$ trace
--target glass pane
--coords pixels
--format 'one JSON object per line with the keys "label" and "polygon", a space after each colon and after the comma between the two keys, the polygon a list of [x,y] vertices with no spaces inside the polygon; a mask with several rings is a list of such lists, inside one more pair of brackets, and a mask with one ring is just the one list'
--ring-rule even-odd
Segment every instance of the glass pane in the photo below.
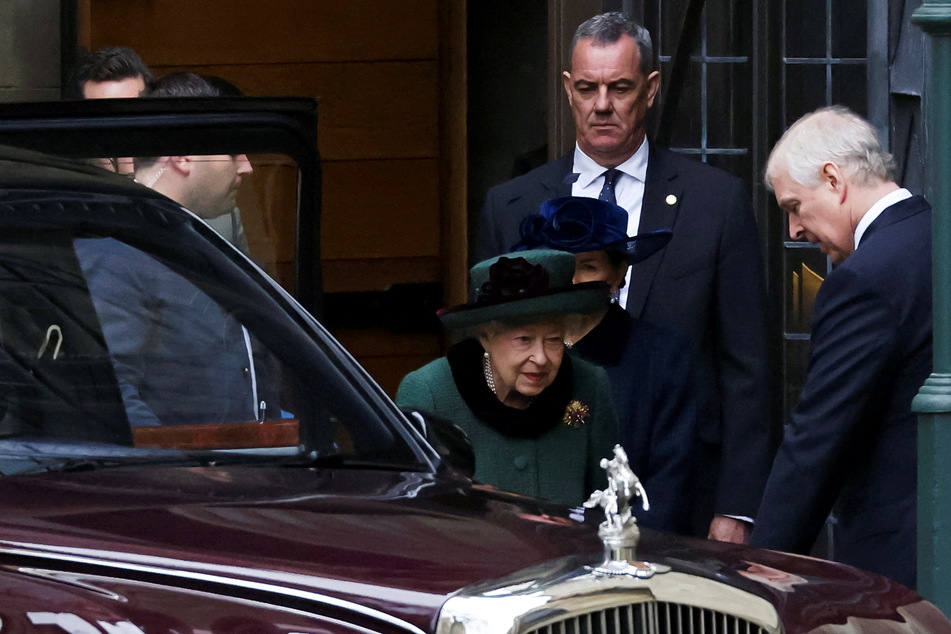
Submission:
{"label": "glass pane", "polygon": [[[701,109],[702,105],[701,88],[700,63],[695,62],[688,65],[688,73],[682,87],[670,138],[670,146],[675,147],[681,147],[700,148],[702,141],[702,128]],[[665,69],[669,74],[671,64],[665,64]],[[671,105],[667,103],[663,106],[668,109]]]}
{"label": "glass pane", "polygon": [[784,332],[790,334],[807,334],[811,332],[812,318],[816,295],[821,284],[827,274],[827,258],[815,247],[808,246],[803,248],[784,248],[785,292],[785,309]]}
{"label": "glass pane", "polygon": [[142,251],[111,238],[84,238],[73,241],[76,257],[102,331],[131,427],[241,423],[281,419],[279,369],[268,354],[233,316],[193,282]]}
{"label": "glass pane", "polygon": [[751,0],[707,0],[704,10],[706,49],[707,56],[726,56],[733,57],[751,55],[751,44],[752,30],[749,23],[752,15]]}
{"label": "glass pane", "polygon": [[810,341],[788,340],[784,342],[784,358],[783,405],[784,413],[788,415],[796,405],[805,380],[810,352]]}
{"label": "glass pane", "polygon": [[746,154],[738,155],[728,154],[711,154],[707,156],[707,163],[725,170],[743,179],[748,183],[750,182],[750,176],[753,172],[752,164],[750,155]]}
{"label": "glass pane", "polygon": [[867,70],[865,64],[844,64],[833,66],[832,71],[833,90],[832,95],[833,103],[844,105],[863,116],[867,116]]}
{"label": "glass pane", "polygon": [[[387,455],[394,459],[412,459],[411,452],[368,406],[332,359],[328,359],[309,335],[281,317],[282,309],[189,225],[144,221],[136,206],[123,207],[111,201],[103,206],[82,202],[90,220],[79,234],[57,227],[58,219],[45,228],[42,205],[29,206],[32,225],[27,229],[6,227],[0,238],[0,324],[4,344],[0,350],[0,456],[28,440],[33,450],[53,441],[61,458],[80,455],[140,456],[142,451],[177,456],[179,451],[230,450],[270,455],[296,455],[304,437],[322,456],[338,454]],[[161,257],[114,238],[88,232],[105,217],[126,232],[140,224],[161,247]]]}
{"label": "glass pane", "polygon": [[671,0],[660,3],[661,22],[659,34],[651,34],[655,39],[655,45],[660,55],[669,56],[675,55],[682,29],[687,6],[687,0]]}
{"label": "glass pane", "polygon": [[63,232],[38,228],[25,231],[5,231],[0,237],[0,331],[3,341],[0,350],[0,438],[34,438],[49,437],[110,444],[131,445],[131,434],[108,352],[83,275],[72,248],[70,236]]}
{"label": "glass pane", "polygon": [[234,213],[238,222],[233,224],[231,213],[212,225],[227,237],[235,234],[231,227],[243,225],[245,241],[251,257],[286,289],[293,292],[295,286],[296,236],[298,201],[299,173],[296,163],[289,157],[283,155],[262,154],[248,156],[255,171],[244,179],[238,191],[237,204]]}
{"label": "glass pane", "polygon": [[832,9],[832,56],[840,58],[866,58],[867,40],[866,0],[837,0]]}
{"label": "glass pane", "polygon": [[828,105],[826,97],[826,65],[807,65],[791,64],[786,66],[785,101],[785,116],[784,127],[788,127],[803,115],[818,108]]}
{"label": "glass pane", "polygon": [[747,63],[712,63],[707,65],[708,105],[708,135],[707,146],[713,148],[740,148],[747,149],[751,147],[753,130],[749,114],[752,109],[752,92],[750,76],[751,65]]}
{"label": "glass pane", "polygon": [[785,57],[810,58],[825,58],[827,54],[826,31],[827,0],[785,0],[785,18],[784,31],[786,44],[784,53]]}

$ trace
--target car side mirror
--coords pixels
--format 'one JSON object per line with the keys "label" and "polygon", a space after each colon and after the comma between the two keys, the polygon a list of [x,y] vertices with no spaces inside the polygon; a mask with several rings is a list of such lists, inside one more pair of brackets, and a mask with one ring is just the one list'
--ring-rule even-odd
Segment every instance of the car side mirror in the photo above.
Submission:
{"label": "car side mirror", "polygon": [[427,412],[409,408],[401,408],[403,412],[416,429],[433,447],[443,459],[464,475],[471,478],[475,471],[475,453],[466,433],[460,427],[449,421]]}

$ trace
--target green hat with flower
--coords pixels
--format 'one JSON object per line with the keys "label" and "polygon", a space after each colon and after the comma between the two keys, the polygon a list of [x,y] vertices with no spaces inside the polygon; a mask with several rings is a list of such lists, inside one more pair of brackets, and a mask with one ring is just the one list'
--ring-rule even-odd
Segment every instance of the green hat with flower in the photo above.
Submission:
{"label": "green hat with flower", "polygon": [[575,257],[571,254],[563,251],[536,249],[503,255],[480,262],[470,269],[470,297],[476,298],[471,302],[442,309],[436,314],[447,328],[467,327],[492,321],[555,314],[590,314],[606,308],[609,300],[609,285],[603,282],[591,282],[572,284],[575,268]]}

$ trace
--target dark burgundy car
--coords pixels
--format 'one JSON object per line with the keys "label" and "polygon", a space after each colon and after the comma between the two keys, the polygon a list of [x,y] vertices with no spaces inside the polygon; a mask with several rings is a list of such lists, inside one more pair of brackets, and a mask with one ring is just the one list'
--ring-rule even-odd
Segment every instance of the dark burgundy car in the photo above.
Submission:
{"label": "dark burgundy car", "polygon": [[[618,558],[600,539],[601,509],[569,509],[481,486],[465,475],[465,442],[443,423],[400,410],[313,317],[252,259],[191,213],[147,188],[96,167],[0,147],[0,631],[90,634],[216,633],[409,634],[630,634],[661,632],[718,634],[796,632],[951,632],[951,625],[934,606],[889,579],[819,560],[643,531],[634,553]],[[240,372],[253,389],[245,418],[214,419],[221,386],[233,377],[207,372],[232,351],[194,355],[198,333],[224,332],[226,323],[238,328],[249,363]],[[139,378],[163,388],[145,399],[151,408],[177,412],[174,424],[142,425],[130,404],[137,385],[124,366],[140,364],[150,373]],[[149,346],[138,356],[120,356],[124,341],[108,323],[122,309],[121,334],[151,332],[170,344]],[[114,286],[137,280],[112,306],[104,302],[103,271]],[[160,324],[154,314],[168,304],[189,308]],[[175,289],[174,298],[159,298],[162,287]]]}

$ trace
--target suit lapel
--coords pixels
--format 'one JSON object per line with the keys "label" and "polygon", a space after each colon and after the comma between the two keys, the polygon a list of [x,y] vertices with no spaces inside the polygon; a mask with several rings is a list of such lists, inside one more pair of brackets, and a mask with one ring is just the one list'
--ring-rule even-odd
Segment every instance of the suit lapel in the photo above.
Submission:
{"label": "suit lapel", "polygon": [[572,185],[574,180],[571,176],[571,172],[573,165],[573,152],[562,156],[556,160],[555,165],[556,169],[551,173],[551,178],[547,179],[541,183],[544,189],[545,196],[539,203],[543,202],[552,198],[570,196],[572,192]]}
{"label": "suit lapel", "polygon": [[[673,228],[681,203],[683,187],[676,169],[668,159],[669,152],[651,144],[650,149],[644,195],[642,205],[638,233]],[[632,267],[631,284],[629,291],[627,309],[634,317],[640,317],[654,279],[668,248]],[[678,239],[675,233],[673,240]]]}

